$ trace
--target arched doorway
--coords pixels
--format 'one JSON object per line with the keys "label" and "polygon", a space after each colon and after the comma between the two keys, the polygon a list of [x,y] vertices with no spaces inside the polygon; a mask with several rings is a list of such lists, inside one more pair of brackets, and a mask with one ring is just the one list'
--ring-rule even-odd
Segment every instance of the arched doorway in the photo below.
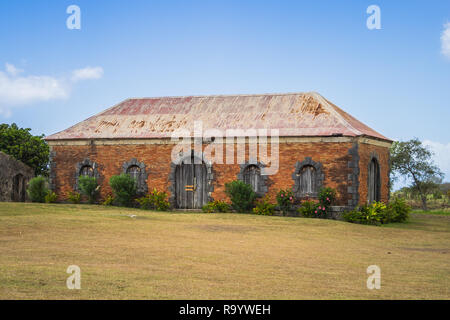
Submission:
{"label": "arched doorway", "polygon": [[208,191],[207,168],[204,162],[200,162],[198,158],[196,164],[194,154],[189,157],[185,158],[176,165],[175,172],[175,200],[177,208],[188,209],[199,209],[208,202]]}
{"label": "arched doorway", "polygon": [[380,169],[379,164],[376,158],[375,157],[370,161],[368,171],[368,202],[371,203],[375,201],[379,201],[381,200],[380,189],[381,185],[380,180]]}
{"label": "arched doorway", "polygon": [[26,192],[25,179],[23,175],[19,173],[13,177],[13,188],[11,198],[12,201],[20,202],[24,202],[26,197]]}

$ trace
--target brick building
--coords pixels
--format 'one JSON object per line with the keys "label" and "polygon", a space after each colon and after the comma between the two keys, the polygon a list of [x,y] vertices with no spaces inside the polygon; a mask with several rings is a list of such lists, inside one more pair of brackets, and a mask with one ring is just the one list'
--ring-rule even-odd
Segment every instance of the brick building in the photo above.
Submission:
{"label": "brick building", "polygon": [[[337,206],[350,207],[376,200],[387,201],[389,196],[389,148],[392,141],[368,127],[316,93],[293,93],[288,94],[236,95],[142,98],[128,99],[63,131],[46,137],[51,149],[51,186],[63,202],[67,198],[68,192],[78,188],[77,182],[80,175],[91,175],[97,177],[101,187],[101,198],[111,192],[108,182],[112,175],[128,173],[137,179],[139,192],[144,193],[154,188],[168,192],[173,207],[186,208],[196,208],[213,199],[225,200],[224,183],[237,179],[250,183],[259,195],[268,195],[273,199],[279,189],[292,189],[298,199],[315,199],[321,186],[328,186],[337,189]],[[256,154],[250,143],[255,141],[259,143],[267,142],[267,148],[258,145]],[[201,126],[201,135],[197,134],[196,127]],[[240,157],[243,149],[245,157]],[[264,133],[269,133],[265,140]]]}

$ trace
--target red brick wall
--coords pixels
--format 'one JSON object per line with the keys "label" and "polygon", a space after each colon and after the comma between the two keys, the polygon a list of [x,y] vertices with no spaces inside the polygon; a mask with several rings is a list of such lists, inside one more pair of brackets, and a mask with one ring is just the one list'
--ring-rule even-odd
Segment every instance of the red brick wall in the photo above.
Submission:
{"label": "red brick wall", "polygon": [[376,153],[378,157],[380,169],[381,189],[381,201],[387,203],[389,196],[389,148],[367,144],[363,143],[359,145],[359,158],[360,156],[359,165],[360,171],[359,184],[360,204],[366,204],[368,201],[368,167],[371,160],[371,156],[372,152]]}
{"label": "red brick wall", "polygon": [[[148,176],[147,182],[150,191],[154,188],[168,192],[171,157],[171,151],[174,145],[154,144],[140,145],[102,145],[80,146],[52,146],[54,166],[54,186],[59,199],[63,201],[67,199],[68,192],[73,190],[75,179],[76,164],[87,158],[97,163],[99,167],[101,190],[101,198],[111,192],[108,182],[111,176],[122,173],[122,164],[133,158],[145,163]],[[277,174],[269,177],[269,195],[273,200],[278,189],[291,189],[294,184],[292,176],[297,161],[302,161],[307,157],[311,157],[313,161],[322,163],[324,176],[324,185],[335,188],[338,195],[337,205],[347,205],[349,199],[348,188],[351,184],[347,176],[353,171],[347,166],[352,157],[347,152],[352,146],[351,142],[330,142],[324,143],[279,143],[279,170]],[[211,196],[215,199],[225,200],[224,183],[237,179],[240,168],[238,164],[229,165],[223,164],[213,164],[214,180],[214,191]],[[361,195],[360,200],[367,198],[367,183],[363,176],[360,180],[360,187],[365,193]],[[360,163],[361,172],[367,175],[367,168],[361,165],[365,163],[367,157],[361,155]],[[382,148],[374,147],[379,153],[380,161],[386,161],[386,154]],[[360,153],[365,153],[367,148],[372,146],[360,145]],[[385,171],[385,162],[381,166],[383,178]],[[383,188],[382,194],[385,198],[388,192]],[[370,147],[366,153],[370,153]]]}

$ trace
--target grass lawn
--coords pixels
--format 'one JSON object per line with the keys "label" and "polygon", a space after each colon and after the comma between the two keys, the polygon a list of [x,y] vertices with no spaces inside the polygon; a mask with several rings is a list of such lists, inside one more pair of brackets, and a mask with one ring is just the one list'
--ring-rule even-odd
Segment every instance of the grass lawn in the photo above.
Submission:
{"label": "grass lawn", "polygon": [[446,208],[444,209],[435,209],[427,211],[419,210],[414,210],[413,213],[416,214],[430,214],[445,215],[450,216],[450,208]]}
{"label": "grass lawn", "polygon": [[[161,213],[132,209],[84,205],[0,203],[0,299],[326,299],[450,299],[450,215],[414,214],[408,223],[374,227],[329,220],[233,214]],[[78,265],[81,269],[81,290],[66,289],[67,269],[68,265]],[[381,290],[368,290],[366,268],[370,265],[378,265],[381,269]]]}

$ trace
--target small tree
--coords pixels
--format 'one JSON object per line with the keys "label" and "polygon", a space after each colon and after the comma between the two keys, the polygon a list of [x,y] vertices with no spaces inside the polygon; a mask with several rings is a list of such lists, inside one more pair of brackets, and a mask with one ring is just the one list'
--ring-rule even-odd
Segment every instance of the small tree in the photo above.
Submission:
{"label": "small tree", "polygon": [[78,180],[78,182],[81,193],[88,197],[88,200],[90,204],[94,203],[98,194],[99,188],[99,186],[95,177],[84,176],[80,176]]}
{"label": "small tree", "polygon": [[31,129],[29,128],[20,128],[14,123],[10,125],[6,124],[0,124],[0,151],[10,155],[34,169],[36,175],[43,175],[47,176],[48,172],[49,152],[49,146],[43,139],[43,135],[39,136],[34,136],[30,133]]}
{"label": "small tree", "polygon": [[45,202],[45,198],[49,192],[49,190],[47,186],[47,179],[41,176],[37,176],[39,177],[32,178],[29,182],[27,190],[28,195],[32,202],[37,202],[41,203]]}
{"label": "small tree", "polygon": [[126,174],[122,174],[120,175],[115,175],[110,178],[109,183],[113,191],[115,200],[119,206],[131,206],[133,199],[136,195],[137,190],[136,181],[130,175]]}
{"label": "small tree", "polygon": [[248,212],[252,209],[256,196],[256,195],[251,186],[251,185],[245,183],[239,180],[236,180],[225,184],[225,191],[232,203],[231,205],[233,209],[239,212]]}
{"label": "small tree", "polygon": [[433,163],[432,159],[433,153],[423,145],[419,139],[415,138],[411,140],[403,142],[393,142],[390,152],[390,160],[391,170],[394,180],[400,175],[412,180],[411,190],[418,193],[421,199],[423,210],[428,210],[427,205],[427,195],[433,192],[437,188],[437,183],[441,181],[443,174],[437,166]]}

